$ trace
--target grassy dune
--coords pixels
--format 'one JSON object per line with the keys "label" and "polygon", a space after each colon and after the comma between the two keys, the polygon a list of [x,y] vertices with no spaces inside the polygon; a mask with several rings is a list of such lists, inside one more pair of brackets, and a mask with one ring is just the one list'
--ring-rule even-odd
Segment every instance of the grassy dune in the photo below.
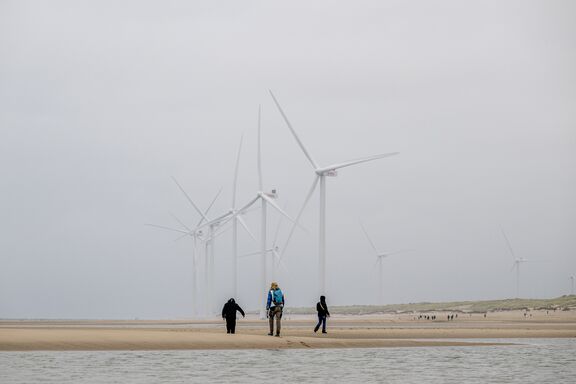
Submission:
{"label": "grassy dune", "polygon": [[[557,298],[549,299],[513,299],[478,301],[467,301],[436,303],[423,302],[421,303],[377,305],[330,306],[330,312],[334,314],[346,314],[355,315],[385,313],[401,313],[422,312],[445,311],[472,313],[480,313],[497,311],[550,309],[565,310],[576,309],[576,295],[566,295]],[[290,308],[290,313],[301,314],[310,314],[315,313],[314,308]]]}

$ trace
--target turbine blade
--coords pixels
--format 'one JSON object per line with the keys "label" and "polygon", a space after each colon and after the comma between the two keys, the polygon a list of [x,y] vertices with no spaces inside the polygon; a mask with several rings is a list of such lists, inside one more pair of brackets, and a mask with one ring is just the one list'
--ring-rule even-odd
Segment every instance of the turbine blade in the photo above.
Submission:
{"label": "turbine blade", "polygon": [[196,205],[192,200],[190,197],[178,182],[175,177],[172,176],[172,179],[176,184],[180,190],[185,196],[190,203],[194,208],[200,216],[204,218],[204,220],[208,221],[208,219],[203,213]]}
{"label": "turbine blade", "polygon": [[[231,211],[228,212],[212,220],[208,221],[203,224],[199,225],[195,230],[198,231],[198,230],[209,226],[214,224],[219,223],[222,225],[229,221],[233,216],[234,213]],[[224,220],[226,220],[222,223],[220,223]]]}
{"label": "turbine blade", "polygon": [[253,234],[250,230],[246,223],[240,216],[236,216],[236,218],[241,225],[244,229],[255,242],[257,242],[257,240]]}
{"label": "turbine blade", "polygon": [[283,257],[285,253],[289,243],[292,237],[298,222],[315,189],[317,185],[319,180],[319,176],[317,175],[314,179],[314,180],[306,198],[297,216],[296,217],[295,222],[292,226],[287,239],[285,243],[283,249],[282,247],[281,257]]}
{"label": "turbine blade", "polygon": [[396,155],[400,152],[390,152],[392,153],[387,153],[375,155],[367,157],[356,159],[340,163],[318,169],[317,172],[321,173],[326,171],[335,170],[346,167],[358,164],[375,160]]}
{"label": "turbine blade", "polygon": [[174,242],[176,242],[184,238],[189,236],[189,234],[186,234],[182,235],[178,237],[175,240],[174,238]]}
{"label": "turbine blade", "polygon": [[237,182],[239,167],[240,158],[243,140],[243,135],[242,133],[240,140],[239,148],[238,149],[236,162],[234,176],[233,188],[232,203],[232,208],[235,209],[236,199],[237,186]]}
{"label": "turbine blade", "polygon": [[236,216],[247,211],[260,197],[260,195],[259,195],[254,198],[248,203],[234,213],[233,212],[233,216]]}
{"label": "turbine blade", "polygon": [[263,179],[262,174],[261,153],[261,107],[259,104],[258,113],[258,145],[257,160],[259,183],[259,191],[263,191]]}
{"label": "turbine blade", "polygon": [[147,223],[144,225],[149,226],[159,228],[171,231],[173,231],[181,233],[188,235],[191,235],[191,233],[189,232],[173,228],[159,225],[153,224],[149,224]]}
{"label": "turbine blade", "polygon": [[299,226],[306,231],[308,231],[306,229],[302,227],[276,204],[275,201],[263,193],[259,196],[265,200],[282,215],[293,223]]}
{"label": "turbine blade", "polygon": [[[212,236],[206,239],[205,242],[209,242],[225,233],[231,229],[231,227],[229,226],[224,227],[220,226],[219,229],[213,232]],[[228,221],[225,223],[224,223],[225,225]]]}
{"label": "turbine blade", "polygon": [[192,232],[192,230],[181,221],[176,215],[171,212],[170,211],[170,215],[183,227],[190,232]]}
{"label": "turbine blade", "polygon": [[503,229],[501,230],[506,243],[508,249],[510,253],[513,258],[513,259],[517,259],[516,258],[514,251],[504,230]]}
{"label": "turbine blade", "polygon": [[283,217],[281,216],[278,221],[278,223],[275,231],[273,243],[272,244],[274,248],[277,244],[277,241],[279,233],[283,219]]}
{"label": "turbine blade", "polygon": [[377,256],[379,253],[375,245],[369,236],[362,222],[360,220],[360,225],[369,242],[373,249]]}
{"label": "turbine blade", "polygon": [[205,209],[204,215],[200,220],[197,225],[198,227],[204,221],[204,217],[207,217],[207,215],[209,211],[218,198],[224,188],[221,187],[206,210]]}
{"label": "turbine blade", "polygon": [[306,149],[298,136],[292,126],[280,105],[271,90],[269,90],[269,92],[271,96],[279,111],[291,132],[301,149],[315,170],[318,168],[317,164],[312,158]]}
{"label": "turbine blade", "polygon": [[[262,251],[256,251],[254,252],[253,252],[241,255],[238,257],[242,258],[250,256],[258,255],[262,254]],[[264,251],[266,252],[267,253],[273,250],[272,249],[268,249]]]}

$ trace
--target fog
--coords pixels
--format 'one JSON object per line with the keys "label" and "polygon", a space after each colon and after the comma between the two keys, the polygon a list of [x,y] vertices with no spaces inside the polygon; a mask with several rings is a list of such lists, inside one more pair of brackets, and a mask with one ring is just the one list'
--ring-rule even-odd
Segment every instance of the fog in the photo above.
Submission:
{"label": "fog", "polygon": [[[238,179],[238,206],[248,202],[258,190],[256,158],[258,106],[262,107],[262,153],[265,190],[278,189],[278,204],[295,218],[316,175],[272,102],[268,89],[273,91],[306,147],[319,164],[326,165],[373,154],[399,151],[399,155],[342,169],[327,181],[327,299],[329,305],[376,304],[379,298],[376,257],[360,226],[361,220],[380,251],[410,250],[383,259],[383,303],[510,298],[516,296],[516,274],[501,230],[505,231],[516,255],[530,261],[521,264],[520,297],[549,298],[570,293],[570,276],[576,274],[576,9],[573,1],[241,1],[0,1],[0,10],[0,318],[184,318],[192,316],[193,240],[145,224],[149,223],[181,228],[171,213],[193,228],[200,218],[171,179],[175,177],[198,206],[204,210],[221,187],[222,193],[208,215],[214,217],[231,209],[235,161],[240,137],[244,135]],[[291,223],[282,221],[278,238],[286,264],[277,277],[289,306],[310,306],[318,300],[318,190],[300,218],[302,224],[284,250]],[[215,239],[216,309],[233,295],[231,230]],[[238,301],[247,310],[259,306],[259,257],[240,258]],[[239,254],[257,251],[260,244],[239,231]],[[260,212],[256,210],[243,216],[256,237],[260,232]],[[268,239],[271,244],[280,216],[269,208]]]}

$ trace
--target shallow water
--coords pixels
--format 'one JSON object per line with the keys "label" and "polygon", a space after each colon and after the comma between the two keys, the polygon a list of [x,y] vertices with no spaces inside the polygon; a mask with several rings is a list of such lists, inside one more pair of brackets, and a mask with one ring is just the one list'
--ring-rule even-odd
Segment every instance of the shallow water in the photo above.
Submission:
{"label": "shallow water", "polygon": [[430,347],[364,349],[294,350],[144,351],[36,352],[0,352],[0,384],[55,383],[238,383],[249,383],[279,380],[283,382],[318,383],[330,382],[363,383],[415,383],[422,384],[453,383],[576,383],[576,339],[507,339],[489,341],[513,342],[519,344],[504,346]]}

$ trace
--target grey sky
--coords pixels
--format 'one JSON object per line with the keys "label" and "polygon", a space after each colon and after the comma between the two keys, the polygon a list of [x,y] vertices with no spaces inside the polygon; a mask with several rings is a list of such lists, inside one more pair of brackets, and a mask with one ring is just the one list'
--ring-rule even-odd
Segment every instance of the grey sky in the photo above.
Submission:
{"label": "grey sky", "polygon": [[[279,203],[295,216],[315,175],[266,93],[272,88],[308,149],[321,165],[383,152],[401,151],[399,156],[345,169],[328,181],[328,304],[373,304],[378,298],[374,258],[358,223],[361,218],[380,249],[414,249],[385,261],[384,299],[387,303],[512,297],[516,293],[512,262],[500,232],[504,227],[518,256],[543,262],[522,264],[521,296],[550,297],[569,293],[569,276],[576,273],[576,7],[573,1],[243,1],[2,1],[0,8],[0,317],[150,318],[183,317],[191,315],[191,241],[143,225],[149,223],[177,226],[168,212],[173,212],[192,226],[199,219],[170,179],[174,175],[201,207],[205,207],[221,186],[225,188],[212,213],[230,209],[233,169],[240,134],[246,134],[240,173],[239,201],[247,201],[257,189],[256,130],[258,104],[262,104],[265,185],[280,189]],[[310,305],[316,301],[318,204],[316,194],[301,220],[312,234],[298,231],[286,252],[287,272],[278,277],[291,305]],[[249,308],[257,307],[257,258],[240,260],[240,303]],[[230,232],[217,243],[218,300],[230,297]],[[241,253],[256,250],[258,245],[241,233]],[[258,212],[246,217],[253,231],[258,234]],[[279,236],[282,245],[289,226],[284,222]],[[271,215],[270,238],[279,216]]]}

